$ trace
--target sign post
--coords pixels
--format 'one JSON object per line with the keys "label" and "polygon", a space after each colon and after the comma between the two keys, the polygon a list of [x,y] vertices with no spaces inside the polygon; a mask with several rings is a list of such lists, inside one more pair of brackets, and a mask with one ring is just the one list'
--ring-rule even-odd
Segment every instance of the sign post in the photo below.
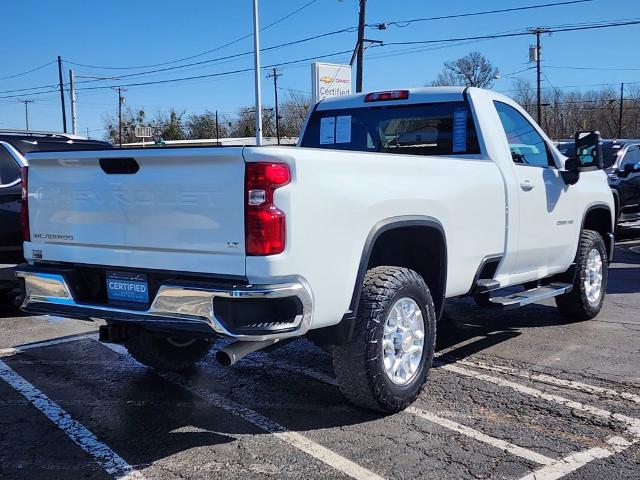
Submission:
{"label": "sign post", "polygon": [[143,149],[145,146],[145,139],[148,138],[152,137],[152,128],[148,126],[139,126],[139,125],[135,127],[135,136],[142,139]]}
{"label": "sign post", "polygon": [[337,96],[348,95],[352,93],[351,66],[347,65],[333,64],[315,62],[311,65],[312,75],[312,102],[316,103],[326,98]]}

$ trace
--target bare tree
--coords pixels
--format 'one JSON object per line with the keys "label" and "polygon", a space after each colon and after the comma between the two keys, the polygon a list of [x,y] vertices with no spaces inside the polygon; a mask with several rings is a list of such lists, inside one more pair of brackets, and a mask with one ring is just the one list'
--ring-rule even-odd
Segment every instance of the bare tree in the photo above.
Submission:
{"label": "bare tree", "polygon": [[442,72],[440,72],[435,80],[431,82],[431,86],[451,86],[464,85],[463,80],[453,73],[453,72],[446,68],[444,68]]}
{"label": "bare tree", "polygon": [[444,69],[431,84],[433,86],[460,85],[484,88],[490,88],[497,77],[499,73],[499,69],[495,67],[482,55],[478,51],[469,53],[469,54],[454,61],[449,61],[444,63]]}
{"label": "bare tree", "polygon": [[301,93],[289,92],[288,97],[280,106],[280,128],[281,136],[288,137],[295,137],[299,136],[303,125],[311,105],[311,101],[310,97]]}

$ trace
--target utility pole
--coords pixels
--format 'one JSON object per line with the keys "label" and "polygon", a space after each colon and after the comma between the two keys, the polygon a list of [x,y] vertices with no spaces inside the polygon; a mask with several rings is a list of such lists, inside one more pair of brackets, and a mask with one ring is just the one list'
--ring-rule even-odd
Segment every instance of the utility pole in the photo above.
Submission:
{"label": "utility pole", "polygon": [[622,134],[623,124],[623,116],[624,94],[624,83],[621,83],[620,92],[620,103],[619,112],[618,133],[618,139],[623,138]]}
{"label": "utility pole", "polygon": [[63,125],[63,132],[67,134],[66,113],[63,84],[62,67],[62,61],[60,56],[57,57],[59,80],[59,87],[61,102],[62,119]]}
{"label": "utility pole", "polygon": [[536,28],[528,30],[532,33],[536,35],[536,43],[534,59],[536,63],[537,91],[537,122],[541,127],[542,119],[541,91],[541,42],[540,35],[549,31],[549,29],[543,28]]}
{"label": "utility pole", "polygon": [[359,0],[359,19],[358,30],[357,53],[356,82],[356,92],[362,92],[363,70],[363,56],[365,24],[365,16],[366,0]]}
{"label": "utility pole", "polygon": [[28,133],[29,129],[29,123],[28,108],[28,104],[30,103],[34,103],[34,100],[26,99],[19,99],[18,102],[24,103],[25,107],[25,116],[26,130]]}
{"label": "utility pole", "polygon": [[116,88],[112,87],[118,94],[118,118],[119,122],[118,129],[118,141],[120,148],[122,145],[122,128],[123,124],[122,117],[122,106],[125,102],[122,92],[127,91],[121,87]]}
{"label": "utility pole", "polygon": [[220,145],[219,140],[219,127],[218,116],[218,112],[216,109],[215,114],[215,120],[216,138],[216,145],[218,146]]}
{"label": "utility pole", "polygon": [[259,17],[258,0],[253,0],[253,16],[254,38],[254,53],[255,99],[256,146],[262,146],[262,118],[261,95],[260,55],[259,36]]}
{"label": "utility pole", "polygon": [[77,133],[77,100],[75,92],[75,88],[74,75],[73,70],[69,70],[69,77],[70,81],[69,86],[69,91],[71,106],[72,128],[72,132],[75,136]]}
{"label": "utility pole", "polygon": [[272,73],[267,75],[267,78],[273,78],[274,82],[275,111],[275,124],[276,128],[277,144],[280,145],[279,115],[278,104],[278,90],[277,81],[278,77],[282,75],[275,67],[272,69]]}

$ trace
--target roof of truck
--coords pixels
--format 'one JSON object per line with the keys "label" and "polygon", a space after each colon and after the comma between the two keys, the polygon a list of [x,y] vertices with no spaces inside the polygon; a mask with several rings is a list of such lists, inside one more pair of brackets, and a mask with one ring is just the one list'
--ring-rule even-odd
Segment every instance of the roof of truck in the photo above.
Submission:
{"label": "roof of truck", "polygon": [[470,87],[458,86],[446,86],[444,87],[421,87],[394,89],[383,90],[386,91],[398,91],[405,90],[410,93],[408,99],[396,100],[387,100],[380,102],[365,103],[364,98],[370,93],[375,93],[380,91],[374,91],[336,97],[327,98],[318,103],[317,110],[326,110],[363,107],[364,106],[404,104],[456,101],[462,100],[464,91]]}

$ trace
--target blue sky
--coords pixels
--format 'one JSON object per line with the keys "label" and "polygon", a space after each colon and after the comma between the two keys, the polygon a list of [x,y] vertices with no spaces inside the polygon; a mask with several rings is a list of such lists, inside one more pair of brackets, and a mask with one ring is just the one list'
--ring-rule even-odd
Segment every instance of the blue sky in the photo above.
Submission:
{"label": "blue sky", "polygon": [[[137,67],[167,62],[208,51],[252,32],[252,1],[128,1],[92,2],[72,0],[61,2],[24,0],[3,5],[4,20],[0,38],[4,53],[0,77],[7,77],[46,64],[60,55],[65,63],[65,82],[72,67],[77,77],[110,77],[140,72],[148,69],[111,70],[103,67]],[[544,35],[545,86],[561,87],[573,85],[640,83],[640,61],[635,54],[640,46],[640,25]],[[365,57],[364,91],[423,85],[436,77],[444,62],[478,50],[498,67],[503,75],[528,68],[528,48],[534,38],[525,36],[451,44],[424,46],[390,46],[368,50]],[[596,0],[586,3],[499,14],[413,23],[403,28],[392,26],[383,31],[367,28],[366,37],[391,42],[452,38],[499,33],[538,26],[565,25],[640,17],[640,4],[635,0]],[[217,110],[233,115],[241,106],[253,104],[253,74],[249,72],[161,85],[127,87],[126,104],[133,108],[143,108],[149,113],[172,108],[189,113]],[[298,13],[261,33],[261,45],[265,47],[357,25],[358,0],[317,0]],[[499,0],[446,2],[429,0],[367,0],[367,24],[548,3],[560,0]],[[104,115],[116,112],[118,95],[110,89],[77,91],[79,131],[101,139]],[[347,32],[263,53],[261,64],[265,65],[353,49],[357,33]],[[251,54],[233,59],[124,79],[78,84],[78,87],[113,85],[209,74],[253,67]],[[61,130],[60,95],[53,93],[38,95],[20,92],[21,98],[36,100],[30,107],[30,129]],[[52,64],[26,75],[0,80],[0,91],[57,84],[57,66]],[[306,4],[310,0],[260,0],[260,20],[263,27]],[[279,83],[282,88],[310,92],[310,62],[283,67]],[[0,128],[24,128],[24,105],[15,98],[0,98]],[[251,36],[226,48],[166,67],[245,52],[253,49]],[[263,103],[273,104],[273,85],[263,77]],[[508,92],[512,87],[512,80],[502,76],[493,89]],[[324,60],[339,63],[349,61],[350,53]],[[565,66],[598,67],[599,71],[556,68]],[[515,75],[533,81],[534,69]],[[72,65],[68,61],[100,68]],[[17,95],[13,91],[0,96]]]}

